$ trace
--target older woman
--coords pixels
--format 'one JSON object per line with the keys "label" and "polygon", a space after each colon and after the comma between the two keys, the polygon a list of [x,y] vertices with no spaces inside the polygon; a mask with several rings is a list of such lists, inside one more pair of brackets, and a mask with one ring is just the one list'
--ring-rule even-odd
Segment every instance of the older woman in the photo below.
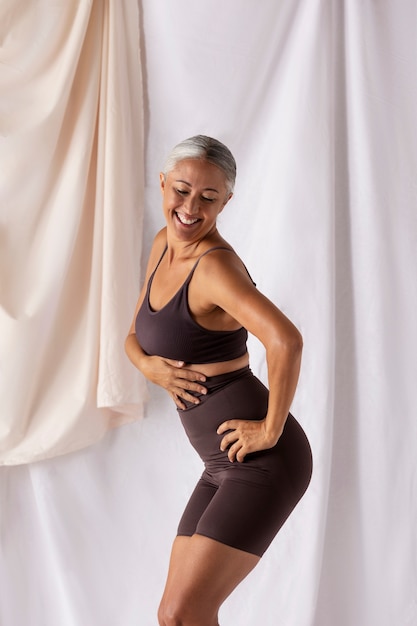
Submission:
{"label": "older woman", "polygon": [[[226,146],[214,139],[200,135],[184,141],[174,148],[160,177],[166,227],[156,235],[151,251],[145,281],[126,343],[126,351],[133,364],[151,381],[163,387],[173,399],[188,438],[204,462],[205,469],[184,511],[173,545],[167,581],[158,615],[160,626],[218,626],[218,608],[238,584],[254,567],[305,491],[310,481],[312,464],[310,447],[301,427],[289,411],[299,376],[302,342],[299,331],[279,309],[257,290],[240,258],[217,231],[216,219],[232,196],[236,171],[234,158]],[[246,345],[248,330],[265,345],[269,390],[251,373]]]}

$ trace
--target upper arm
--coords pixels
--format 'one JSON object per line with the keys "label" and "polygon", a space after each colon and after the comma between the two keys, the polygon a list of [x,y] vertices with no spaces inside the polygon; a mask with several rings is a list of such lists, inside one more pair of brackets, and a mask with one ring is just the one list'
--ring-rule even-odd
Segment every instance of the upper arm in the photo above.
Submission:
{"label": "upper arm", "polygon": [[236,320],[267,347],[273,343],[297,345],[301,344],[301,336],[298,330],[290,320],[265,296],[256,288],[239,258],[229,252],[219,251],[212,255],[210,263],[206,263],[203,279],[205,297],[211,300],[213,304],[220,307]]}

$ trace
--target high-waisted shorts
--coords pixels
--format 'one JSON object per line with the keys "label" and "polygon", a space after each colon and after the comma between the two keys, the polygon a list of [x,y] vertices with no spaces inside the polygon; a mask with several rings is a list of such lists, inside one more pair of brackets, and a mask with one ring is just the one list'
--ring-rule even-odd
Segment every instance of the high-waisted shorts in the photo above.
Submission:
{"label": "high-waisted shorts", "polygon": [[198,406],[187,402],[187,409],[178,411],[187,436],[204,463],[205,469],[190,498],[179,524],[178,535],[191,536],[196,533],[211,538],[227,545],[259,556],[263,554],[306,490],[312,474],[312,458],[310,446],[303,430],[294,417],[289,414],[282,434],[277,444],[271,449],[247,454],[242,462],[230,462],[226,451],[222,452],[219,446],[224,435],[218,435],[216,431],[220,424],[229,419],[260,420],[266,416],[268,403],[268,390],[247,366],[237,371],[208,378],[204,384],[207,388],[207,395],[198,395],[201,401]]}

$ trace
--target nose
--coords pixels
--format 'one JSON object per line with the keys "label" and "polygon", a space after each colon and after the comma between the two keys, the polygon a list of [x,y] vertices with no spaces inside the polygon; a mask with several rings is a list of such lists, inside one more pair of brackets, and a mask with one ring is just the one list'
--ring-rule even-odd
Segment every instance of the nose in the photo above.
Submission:
{"label": "nose", "polygon": [[185,199],[184,203],[184,208],[187,213],[187,214],[192,215],[198,212],[199,208],[198,199],[198,197],[192,196],[190,193]]}

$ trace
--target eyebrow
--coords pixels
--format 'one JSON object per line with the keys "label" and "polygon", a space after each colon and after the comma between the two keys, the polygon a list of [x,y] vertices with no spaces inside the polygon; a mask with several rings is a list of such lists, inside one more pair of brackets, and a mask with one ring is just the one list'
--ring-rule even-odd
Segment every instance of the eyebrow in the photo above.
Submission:
{"label": "eyebrow", "polygon": [[[192,185],[188,182],[184,180],[180,179],[178,179],[174,182],[179,182],[191,187]],[[218,190],[214,188],[211,188],[207,187],[209,188],[204,188],[204,191],[212,191],[216,193],[220,193],[219,192]]]}

